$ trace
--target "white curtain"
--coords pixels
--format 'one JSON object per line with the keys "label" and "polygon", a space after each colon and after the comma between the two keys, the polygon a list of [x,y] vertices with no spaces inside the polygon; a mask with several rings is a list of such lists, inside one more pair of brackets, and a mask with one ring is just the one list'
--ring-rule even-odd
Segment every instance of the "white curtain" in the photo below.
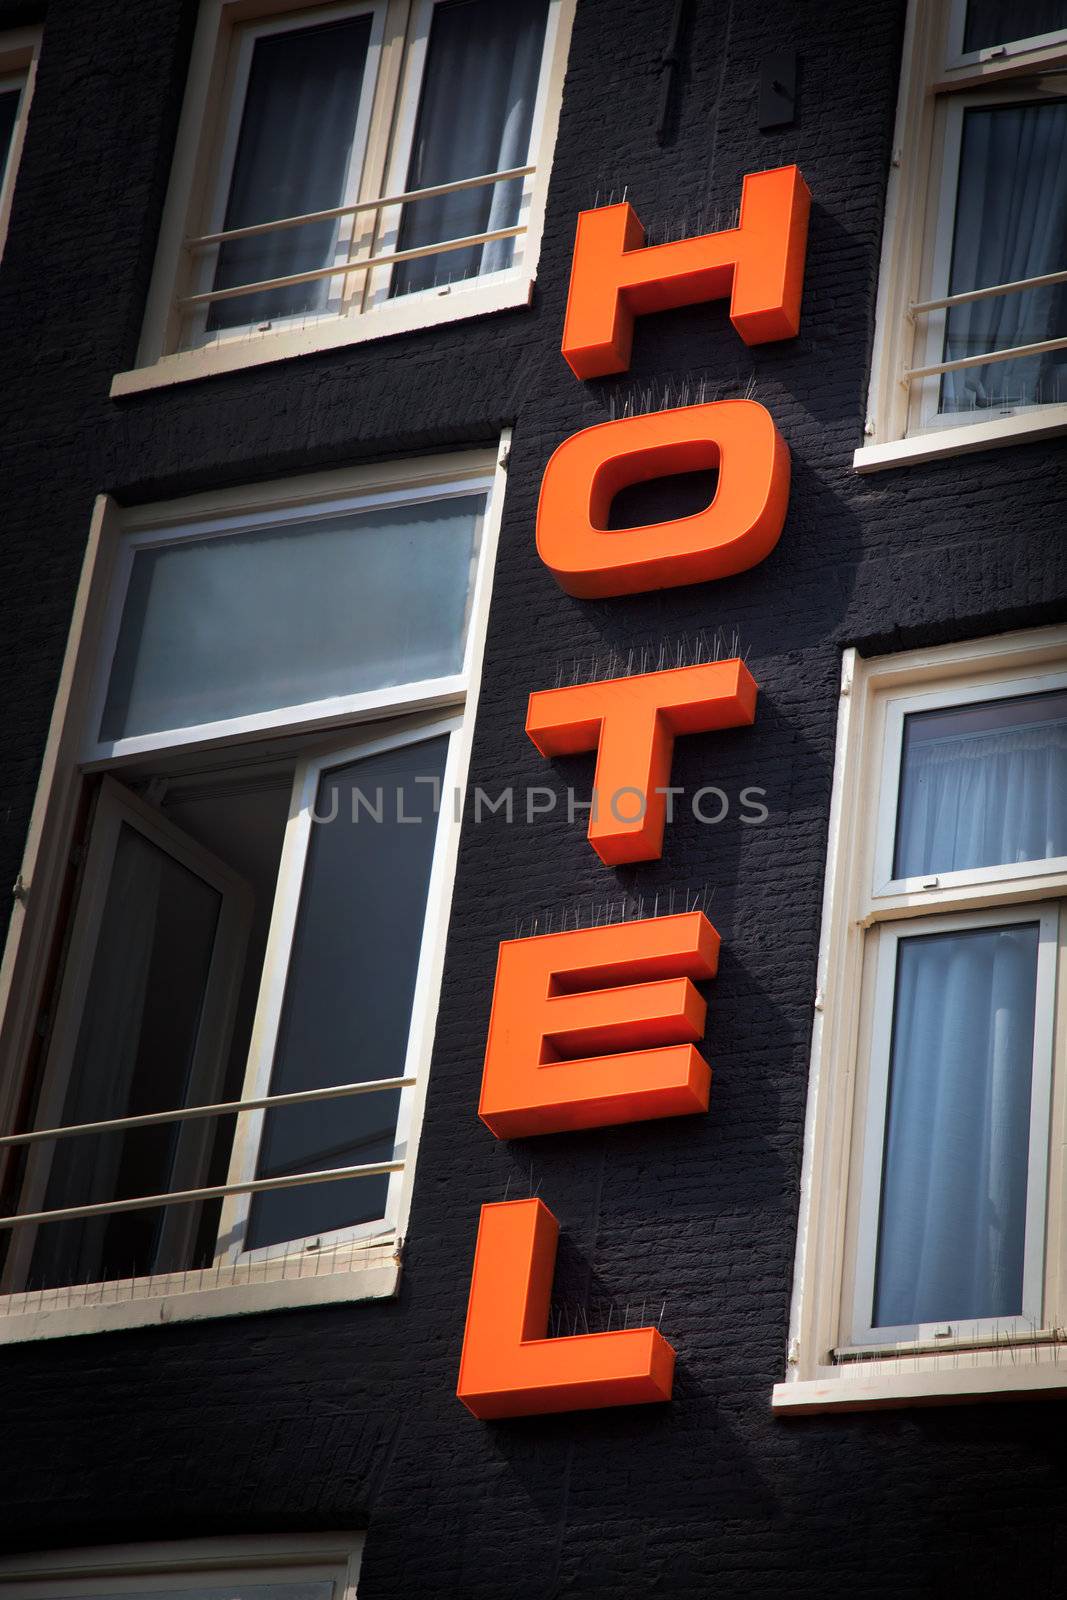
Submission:
{"label": "white curtain", "polygon": [[910,743],[906,751],[898,828],[895,876],[908,877],[1067,855],[1067,720]]}
{"label": "white curtain", "polygon": [[902,939],[899,949],[873,1325],[884,1327],[1013,1315],[1021,1313],[1038,924]]}
{"label": "white curtain", "polygon": [[[952,294],[1048,273],[1067,267],[1067,183],[1063,182],[1067,154],[1067,100],[1022,105],[970,108],[964,115],[950,290]],[[946,319],[945,360],[1039,341],[1067,333],[1067,285],[1059,285],[971,302],[952,309]],[[947,373],[942,380],[941,410],[950,412],[1006,405],[1048,403],[1067,399],[1063,349],[1012,361],[992,363]]]}
{"label": "white curtain", "polygon": [[[535,99],[545,37],[548,0],[447,0],[435,9],[417,127],[407,187],[415,189],[527,164]],[[403,211],[398,248],[405,249],[515,225],[519,219],[523,180],[512,181],[409,204]],[[394,272],[391,293],[398,295],[502,269],[514,259],[514,241],[509,239],[400,265]]]}
{"label": "white curtain", "polygon": [[[229,229],[343,205],[370,32],[369,15],[339,22],[264,36],[255,42],[224,226]],[[213,287],[224,288],[319,268],[334,261],[339,222],[328,221],[231,242],[220,248]],[[209,330],[233,327],[324,308],[330,279],[213,303],[208,320]]]}

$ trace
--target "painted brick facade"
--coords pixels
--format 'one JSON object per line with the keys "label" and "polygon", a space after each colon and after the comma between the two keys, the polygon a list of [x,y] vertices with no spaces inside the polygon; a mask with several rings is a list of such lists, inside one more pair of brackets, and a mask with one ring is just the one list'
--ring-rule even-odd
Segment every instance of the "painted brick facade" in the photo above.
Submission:
{"label": "painted brick facade", "polygon": [[[9,402],[0,436],[0,884],[16,877],[94,495],[135,503],[310,469],[493,441],[507,422],[515,428],[471,779],[485,787],[590,781],[592,759],[544,764],[522,732],[526,696],[578,658],[735,626],[762,693],[755,727],[680,742],[672,782],[767,790],[768,822],[702,827],[680,812],[659,863],[609,872],[559,812],[526,828],[488,817],[464,831],[427,1112],[400,1300],[45,1342],[0,1353],[0,1537],[7,1548],[368,1525],[360,1599],[548,1600],[551,1595],[982,1595],[1015,1578],[1057,1593],[1067,1564],[1067,1461],[1061,1412],[1046,1402],[775,1421],[769,1394],[784,1365],[840,657],[971,638],[1062,619],[1067,588],[1063,448],[1040,443],[859,478],[849,464],[861,434],[904,5],[697,0],[667,147],[654,138],[672,0],[579,0],[534,307],[115,402],[108,381],[133,362],[196,14],[183,0],[52,0],[0,284],[0,365]],[[725,948],[709,1011],[708,1052],[715,1073],[709,1117],[507,1144],[495,1142],[474,1116],[497,943],[530,913],[621,893],[704,888]],[[717,584],[599,603],[567,599],[535,556],[532,523],[541,471],[555,445],[635,393],[706,380],[725,396],[751,379],[793,452],[791,511],[778,549],[753,571]],[[581,385],[558,353],[575,212],[625,185],[645,225],[678,237],[733,211],[744,172],[796,161],[814,193],[802,331],[796,342],[745,349],[718,304],[640,320],[628,377]],[[453,1387],[479,1206],[529,1189],[530,1171],[562,1226],[557,1293],[568,1303],[610,1298],[654,1306],[680,1360],[671,1407],[482,1425],[458,1406]],[[762,135],[756,127],[756,75],[765,53],[795,44],[803,61],[797,126]],[[642,490],[641,506],[666,517],[685,487]],[[0,0],[0,29],[40,16]]]}

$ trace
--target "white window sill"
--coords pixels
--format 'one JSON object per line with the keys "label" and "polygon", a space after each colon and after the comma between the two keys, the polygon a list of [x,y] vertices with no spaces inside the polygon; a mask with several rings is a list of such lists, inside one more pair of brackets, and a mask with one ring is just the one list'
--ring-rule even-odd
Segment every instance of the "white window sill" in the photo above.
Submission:
{"label": "white window sill", "polygon": [[299,329],[269,330],[162,357],[152,364],[114,375],[109,394],[114,398],[201,379],[408,332],[419,331],[499,311],[527,307],[532,299],[533,280],[523,274],[490,283],[457,284],[437,292],[398,299],[361,314],[320,318]]}
{"label": "white window sill", "polygon": [[1057,404],[987,421],[934,430],[905,439],[861,447],[855,451],[852,465],[857,472],[865,474],[891,468],[1010,445],[1037,441],[1067,432],[1067,404]]}
{"label": "white window sill", "polygon": [[1046,1360],[1034,1361],[1028,1348],[1015,1350],[1015,1364],[985,1364],[973,1367],[947,1366],[937,1370],[890,1373],[869,1371],[861,1367],[852,1373],[841,1368],[828,1369],[828,1376],[776,1384],[772,1394],[772,1409],[777,1416],[810,1415],[833,1411],[853,1411],[922,1406],[1031,1399],[1049,1399],[1067,1396],[1067,1368]]}
{"label": "white window sill", "polygon": [[328,1256],[286,1256],[247,1265],[0,1296],[0,1345],[36,1340],[257,1313],[293,1307],[314,1306],[394,1297],[398,1291],[401,1268],[397,1247],[389,1244],[375,1248],[342,1246]]}

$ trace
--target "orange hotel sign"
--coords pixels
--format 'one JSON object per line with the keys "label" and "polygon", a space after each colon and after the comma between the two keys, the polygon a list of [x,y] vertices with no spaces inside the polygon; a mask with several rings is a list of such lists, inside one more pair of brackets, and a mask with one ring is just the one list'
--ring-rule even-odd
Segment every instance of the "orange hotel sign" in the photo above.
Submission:
{"label": "orange hotel sign", "polygon": [[[707,1111],[711,1072],[699,1049],[707,1008],[694,983],[715,976],[720,938],[703,912],[695,912],[506,941],[500,947],[478,1115],[496,1138],[526,1137]],[[774,547],[785,523],[790,479],[790,454],[766,408],[751,399],[729,399],[628,417],[582,430],[560,444],[545,468],[537,516],[537,551],[565,592],[584,599],[628,595],[727,577],[758,565]],[[811,195],[796,166],[745,176],[738,227],[646,248],[643,228],[629,203],[611,205],[579,214],[562,347],[563,356],[579,381],[627,371],[635,316],[730,296],[730,322],[748,345],[797,336]],[[675,1352],[655,1327],[550,1338],[546,1334],[559,1224],[539,1198],[482,1206],[457,1393],[472,1415],[485,1419],[669,1400]],[[736,658],[535,692],[529,698],[526,732],[542,756],[596,751],[595,793],[635,796],[633,817],[591,809],[588,842],[607,866],[657,859],[662,853],[667,789],[675,737],[753,723],[759,686]],[[644,480],[716,467],[719,484],[708,508],[673,521],[606,532],[612,499],[621,489]]]}

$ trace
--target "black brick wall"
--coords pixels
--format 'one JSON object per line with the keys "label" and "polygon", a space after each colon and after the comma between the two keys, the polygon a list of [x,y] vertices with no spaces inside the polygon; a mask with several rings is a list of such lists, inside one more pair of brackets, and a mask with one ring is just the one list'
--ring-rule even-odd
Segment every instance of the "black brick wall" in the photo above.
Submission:
{"label": "black brick wall", "polygon": [[[8,1548],[370,1524],[360,1597],[544,1600],[557,1595],[985,1595],[1022,1576],[1036,1593],[1060,1593],[1067,1559],[1063,1414],[1048,1404],[981,1406],[783,1421],[770,1416],[770,1387],[783,1374],[840,650],[888,651],[1045,623],[1064,614],[1063,451],[1042,443],[859,479],[848,466],[861,431],[903,6],[804,0],[696,0],[671,145],[657,147],[658,71],[674,0],[580,0],[534,308],[113,403],[109,378],[133,362],[196,10],[182,0],[53,0],[0,283],[2,522],[0,526],[0,884],[16,874],[94,495],[104,489],[128,503],[316,467],[493,440],[507,421],[516,429],[471,778],[487,788],[553,780],[522,732],[527,691],[553,684],[561,660],[735,626],[762,693],[755,728],[680,742],[673,782],[766,787],[771,816],[765,826],[675,824],[661,862],[611,873],[561,819],[508,829],[501,818],[465,830],[406,1267],[400,1300],[56,1341],[0,1351],[0,1535]],[[506,1145],[495,1142],[474,1116],[497,941],[526,913],[620,892],[708,886],[725,953],[711,996],[708,1051],[716,1072],[709,1117]],[[535,556],[532,520],[542,468],[554,445],[639,385],[706,380],[734,394],[751,378],[793,452],[792,507],[779,548],[754,571],[718,584],[595,604],[565,598]],[[746,350],[718,304],[641,320],[628,379],[579,385],[558,354],[575,211],[625,184],[643,222],[679,233],[736,204],[743,172],[798,161],[814,195],[802,331],[797,342]],[[673,1405],[484,1426],[453,1397],[478,1207],[526,1188],[530,1167],[562,1227],[559,1292],[665,1305],[662,1327],[680,1357]],[[797,126],[761,136],[753,86],[762,54],[795,43],[803,59]],[[0,1],[0,29],[41,14]],[[574,761],[555,772],[587,783],[592,762]],[[659,487],[655,514],[670,515],[672,493]]]}

